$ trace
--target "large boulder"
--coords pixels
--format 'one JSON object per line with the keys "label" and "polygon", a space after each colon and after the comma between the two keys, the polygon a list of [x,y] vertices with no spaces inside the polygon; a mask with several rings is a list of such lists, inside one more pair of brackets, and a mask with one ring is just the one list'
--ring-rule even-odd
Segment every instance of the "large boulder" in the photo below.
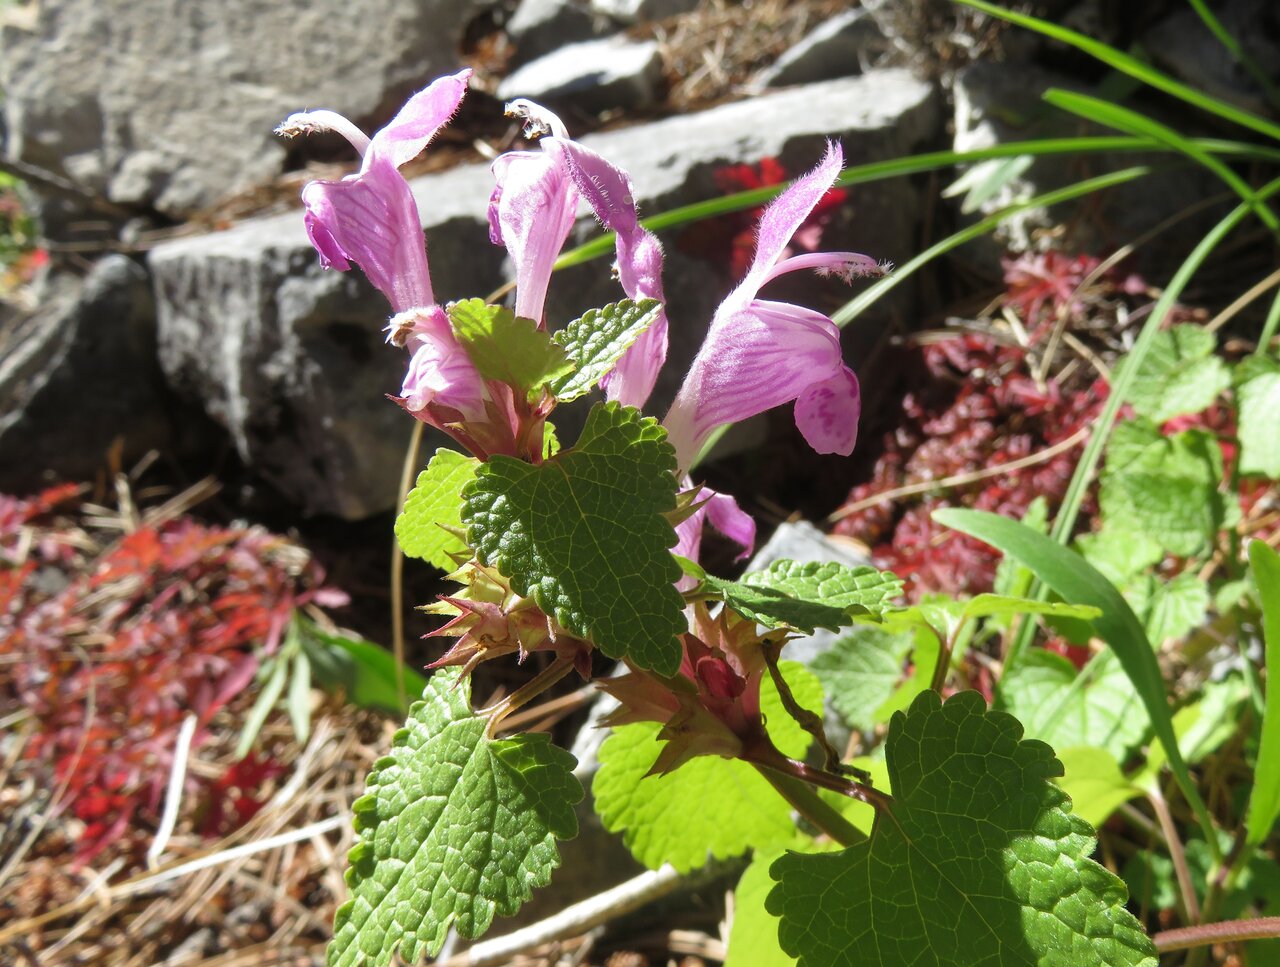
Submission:
{"label": "large boulder", "polygon": [[85,279],[61,273],[48,281],[37,308],[28,313],[19,313],[0,326],[0,488],[12,492],[31,492],[46,483],[49,476],[73,480],[91,478],[107,464],[108,454],[115,446],[124,460],[135,459],[151,447],[166,447],[171,443],[173,407],[156,360],[154,306],[146,271],[123,255],[111,255],[98,262]]}
{"label": "large boulder", "polygon": [[[196,398],[230,432],[242,457],[307,512],[336,514],[353,519],[388,509],[394,502],[410,421],[382,395],[399,389],[404,355],[381,344],[388,307],[358,273],[322,272],[305,235],[301,212],[244,222],[227,232],[163,243],[149,255],[156,286],[162,365],[175,386]],[[723,194],[716,175],[725,166],[776,158],[793,175],[817,163],[828,136],[843,140],[850,165],[908,154],[935,136],[938,114],[934,89],[896,69],[787,91],[676,118],[584,138],[585,143],[630,171],[643,214]],[[443,300],[487,294],[501,283],[505,252],[489,243],[485,209],[493,183],[487,165],[469,165],[412,181],[427,236],[436,295]],[[672,329],[672,359],[651,410],[658,414],[699,345],[714,306],[734,281],[727,271],[681,249],[682,237],[667,234],[667,290]],[[825,247],[847,247],[900,261],[911,255],[918,208],[915,192],[906,182],[882,182],[859,189],[828,225]],[[553,326],[622,295],[605,258],[559,274],[552,284],[547,313]],[[557,414],[556,421],[572,437],[572,414]],[[578,237],[598,232],[584,214]],[[845,298],[838,288],[823,297]]]}
{"label": "large boulder", "polygon": [[327,107],[361,121],[387,116],[410,91],[457,67],[457,49],[465,25],[483,5],[482,0],[369,0],[355,9],[343,0],[222,0],[213,4],[178,0],[41,0],[33,23],[10,23],[0,30],[0,109],[7,134],[3,155],[64,175],[110,201],[180,218],[270,179],[281,170],[288,148],[271,133],[282,118],[303,107]]}

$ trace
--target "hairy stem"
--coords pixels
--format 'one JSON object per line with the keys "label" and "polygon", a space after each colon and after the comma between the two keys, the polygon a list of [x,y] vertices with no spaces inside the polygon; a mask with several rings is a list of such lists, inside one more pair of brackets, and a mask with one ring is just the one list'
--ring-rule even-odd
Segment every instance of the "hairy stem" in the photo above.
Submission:
{"label": "hairy stem", "polygon": [[1158,952],[1163,953],[1206,946],[1219,943],[1229,943],[1260,939],[1280,938],[1280,917],[1265,917],[1247,920],[1229,921],[1161,931],[1153,935],[1152,940]]}
{"label": "hairy stem", "polygon": [[499,702],[487,709],[479,710],[478,714],[490,716],[487,732],[489,738],[495,736],[502,722],[508,715],[522,707],[547,690],[573,670],[574,662],[573,657],[558,657],[550,665],[528,682]]}

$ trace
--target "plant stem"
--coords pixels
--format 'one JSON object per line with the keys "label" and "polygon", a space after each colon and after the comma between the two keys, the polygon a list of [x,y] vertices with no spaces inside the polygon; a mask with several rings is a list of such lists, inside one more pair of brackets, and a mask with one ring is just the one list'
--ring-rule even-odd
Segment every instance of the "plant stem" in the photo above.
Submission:
{"label": "plant stem", "polygon": [[551,664],[527,683],[493,706],[487,709],[479,710],[478,714],[490,716],[487,733],[490,738],[496,734],[503,719],[541,694],[567,675],[574,667],[573,657],[557,657]]}
{"label": "plant stem", "polygon": [[1255,919],[1223,922],[1162,931],[1153,935],[1152,939],[1158,952],[1163,953],[1206,946],[1219,943],[1227,943],[1261,939],[1280,938],[1280,917],[1265,917]]}
{"label": "plant stem", "polygon": [[[395,660],[395,682],[397,697],[402,713],[407,713],[409,705],[407,700],[405,678],[405,652],[403,584],[404,557],[397,538],[392,537],[390,590],[392,627],[392,647]],[[404,503],[412,486],[425,426],[421,421],[415,420],[414,427],[405,455],[400,482],[398,510],[402,510]]]}
{"label": "plant stem", "polygon": [[757,770],[802,817],[834,841],[846,847],[865,842],[868,838],[833,807],[825,801],[810,787],[795,777],[758,763],[753,763]]}
{"label": "plant stem", "polygon": [[1201,920],[1201,913],[1193,885],[1182,842],[1163,795],[1154,787],[1148,791],[1148,797],[1158,820],[1172,860],[1185,915],[1189,922],[1196,923]]}

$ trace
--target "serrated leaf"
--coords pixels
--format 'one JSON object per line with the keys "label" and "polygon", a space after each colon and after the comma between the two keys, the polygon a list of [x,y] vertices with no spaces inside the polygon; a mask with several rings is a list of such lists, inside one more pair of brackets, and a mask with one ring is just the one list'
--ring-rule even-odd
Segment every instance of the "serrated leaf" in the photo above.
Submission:
{"label": "serrated leaf", "polygon": [[1135,918],[1124,909],[1125,887],[1119,879],[1088,857],[1095,845],[1092,828],[1071,813],[1064,792],[1048,779],[1061,774],[1061,766],[1045,744],[1023,739],[1018,721],[1001,712],[989,712],[976,692],[959,693],[943,704],[935,692],[926,692],[891,722],[886,751],[894,795],[888,814],[879,815],[869,841],[832,854],[786,854],[770,870],[777,883],[765,906],[781,918],[780,945],[804,967],[896,967],[910,963],[996,967],[1027,965],[1156,967],[1155,949]]}
{"label": "serrated leaf", "polygon": [[1148,639],[1157,647],[1168,639],[1180,639],[1203,623],[1210,603],[1210,594],[1207,583],[1191,572],[1184,572],[1165,582],[1153,579],[1154,587],[1141,614]]}
{"label": "serrated leaf", "polygon": [[638,301],[624,300],[588,311],[554,334],[553,341],[563,347],[569,359],[576,365],[576,369],[551,382],[550,391],[561,402],[573,400],[589,392],[614,366],[640,335],[659,318],[663,305],[656,299],[642,299]]}
{"label": "serrated leaf", "polygon": [[1140,697],[1112,652],[1101,653],[1080,672],[1065,657],[1040,649],[1032,649],[1000,679],[997,696],[997,707],[1014,715],[1022,724],[1028,737],[1041,740],[1056,748],[1085,745],[1106,749],[1119,761],[1149,730],[1149,720]]}
{"label": "serrated leaf", "polygon": [[415,485],[406,498],[403,510],[397,517],[394,529],[401,550],[407,556],[424,560],[444,571],[452,571],[457,568],[452,555],[469,553],[466,545],[444,527],[461,527],[462,488],[473,479],[480,461],[453,450],[442,448],[437,450],[424,470],[418,475]]}
{"label": "serrated leaf", "polygon": [[894,575],[869,566],[852,567],[832,562],[801,562],[778,559],[765,570],[746,575],[740,583],[709,576],[705,577],[705,589],[713,593],[739,614],[766,627],[789,627],[812,634],[817,627],[835,630],[849,625],[852,614],[877,614],[901,593],[902,581]]}
{"label": "serrated leaf", "polygon": [[683,873],[701,867],[712,857],[722,859],[741,854],[749,849],[763,849],[789,842],[796,832],[788,804],[753,767],[744,762],[707,755],[688,760],[671,773],[647,776],[665,743],[657,738],[659,726],[651,722],[619,726],[602,744],[599,754],[600,766],[592,785],[595,807],[607,830],[622,833],[625,844],[639,862],[654,870],[668,862]]}
{"label": "serrated leaf", "polygon": [[[813,741],[813,736],[807,731],[786,711],[779,693],[770,675],[766,674],[762,678],[760,692],[760,709],[765,721],[767,733],[774,744],[784,755],[802,760]],[[795,701],[801,708],[813,713],[821,720],[823,712],[823,686],[817,675],[798,661],[779,661],[778,668]]]}
{"label": "serrated leaf", "polygon": [[1225,502],[1218,489],[1222,473],[1221,452],[1215,439],[1205,431],[1189,430],[1166,438],[1149,422],[1138,420],[1118,424],[1114,432],[1101,478],[1100,505],[1105,527],[1144,533],[1178,556],[1195,556],[1208,550],[1220,528],[1228,521]]}
{"label": "serrated leaf", "polygon": [[817,675],[834,708],[850,726],[864,730],[872,729],[879,720],[877,713],[893,694],[903,673],[903,662],[914,643],[915,635],[910,632],[890,632],[868,627],[859,629],[835,642],[829,650],[818,656],[811,663],[811,668]]}
{"label": "serrated leaf", "polygon": [[1165,555],[1160,543],[1141,531],[1129,530],[1111,526],[1092,534],[1082,535],[1076,542],[1076,549],[1086,560],[1116,586],[1123,588],[1131,578],[1160,562]]}
{"label": "serrated leaf", "polygon": [[1240,444],[1240,472],[1246,474],[1260,474],[1273,479],[1280,478],[1280,371],[1257,375],[1238,388],[1238,436]]}
{"label": "serrated leaf", "polygon": [[469,299],[449,304],[447,311],[455,334],[483,378],[508,384],[525,392],[564,376],[572,371],[574,365],[562,347],[556,344],[545,330],[540,329],[534,321],[518,317],[509,309],[488,305],[479,299]]}
{"label": "serrated leaf", "polygon": [[676,505],[675,456],[664,431],[654,419],[642,417],[637,410],[612,403],[595,405],[576,445],[536,466],[497,455],[478,469],[474,481],[465,487],[462,516],[470,543],[483,563],[497,566],[520,595],[530,596],[567,631],[592,641],[609,657],[629,659],[640,666],[668,676],[677,673],[682,653],[677,636],[686,630],[682,595],[673,587],[681,573],[668,550],[677,542],[674,529],[663,516]]}
{"label": "serrated leaf", "polygon": [[349,853],[346,880],[352,895],[335,914],[334,935],[326,954],[330,967],[390,964],[397,954],[406,963],[417,963],[423,954],[436,955],[451,925],[467,939],[482,935],[495,917],[513,915],[537,886],[545,885],[560,860],[556,841],[577,835],[574,805],[584,794],[572,771],[576,761],[542,734],[525,734],[497,741],[485,737],[488,720],[471,711],[469,681],[451,669],[432,675],[422,701],[414,704],[405,726],[395,734],[391,753],[376,763],[367,781],[367,792],[353,803],[358,840]]}
{"label": "serrated leaf", "polygon": [[1160,424],[1178,415],[1200,412],[1212,405],[1218,395],[1231,384],[1230,373],[1224,362],[1214,354],[1216,337],[1200,325],[1182,324],[1157,333],[1131,383],[1128,398],[1136,413]]}

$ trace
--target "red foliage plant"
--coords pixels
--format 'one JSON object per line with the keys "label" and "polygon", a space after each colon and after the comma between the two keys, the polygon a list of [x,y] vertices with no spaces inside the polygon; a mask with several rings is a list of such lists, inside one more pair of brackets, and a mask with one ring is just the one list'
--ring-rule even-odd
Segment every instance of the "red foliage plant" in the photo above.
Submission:
{"label": "red foliage plant", "polygon": [[[29,501],[0,495],[0,657],[11,671],[0,686],[0,698],[23,705],[36,724],[25,755],[48,765],[56,798],[52,810],[67,810],[85,825],[78,839],[78,858],[85,862],[159,812],[181,724],[188,715],[197,716],[193,749],[208,738],[210,719],[253,681],[259,662],[256,645],[273,652],[295,608],[307,602],[341,603],[342,593],[323,589],[319,568],[302,549],[258,527],[212,527],[186,517],[139,527],[100,551],[85,531],[52,512],[76,497],[73,487],[50,490]],[[215,826],[227,825],[221,812]]]}

